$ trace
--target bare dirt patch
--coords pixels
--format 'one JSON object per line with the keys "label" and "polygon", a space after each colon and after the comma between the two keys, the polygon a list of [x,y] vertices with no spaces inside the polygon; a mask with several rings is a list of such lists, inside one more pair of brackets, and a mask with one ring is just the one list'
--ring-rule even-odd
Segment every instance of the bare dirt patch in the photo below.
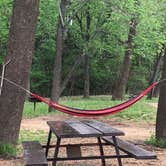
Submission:
{"label": "bare dirt patch", "polygon": [[149,103],[147,104],[153,107],[157,108],[158,104],[159,103]]}
{"label": "bare dirt patch", "polygon": [[[124,120],[122,121],[114,118],[109,120],[100,119],[100,121],[103,121],[125,132],[125,136],[123,136],[123,139],[128,140],[141,146],[148,150],[153,151],[157,154],[157,160],[144,160],[126,159],[122,159],[123,165],[126,166],[134,166],[132,165],[141,166],[166,166],[165,160],[166,156],[166,149],[155,148],[155,147],[145,145],[144,142],[147,139],[153,134],[155,129],[155,125],[154,123],[142,122],[136,122]],[[58,115],[50,115],[52,116],[47,116],[30,119],[26,119],[22,120],[21,127],[22,129],[43,130],[47,132],[48,132],[48,127],[46,122],[50,120],[62,120],[74,118],[70,116]],[[92,161],[82,161],[76,162],[72,161],[64,162],[58,162],[57,166],[58,165],[65,166],[79,166],[83,165],[92,166],[101,165],[101,164],[100,160],[94,160]],[[0,166],[19,166],[23,165],[23,159],[21,154],[20,158],[11,160],[7,160],[1,159],[0,162]],[[98,149],[88,149],[84,148],[83,151],[88,154],[95,154]],[[118,165],[116,160],[106,160],[107,165],[110,166],[114,166]],[[85,141],[90,142],[94,140],[92,139],[78,139],[75,141],[81,142]],[[70,143],[70,139],[66,140],[63,141],[66,143]],[[112,153],[106,149],[104,150],[108,151],[105,153]]]}

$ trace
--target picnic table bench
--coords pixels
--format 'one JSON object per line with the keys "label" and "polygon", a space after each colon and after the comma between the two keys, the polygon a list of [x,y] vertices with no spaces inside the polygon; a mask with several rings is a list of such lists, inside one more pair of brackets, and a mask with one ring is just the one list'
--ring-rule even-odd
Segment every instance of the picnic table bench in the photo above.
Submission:
{"label": "picnic table bench", "polygon": [[[155,159],[156,155],[152,152],[147,151],[137,146],[126,141],[124,141],[116,137],[124,136],[124,132],[114,128],[107,124],[94,120],[68,120],[64,121],[48,121],[47,123],[50,129],[48,136],[47,145],[40,146],[35,142],[36,145],[34,147],[34,142],[23,143],[24,151],[28,148],[28,153],[24,153],[25,157],[25,163],[30,164],[27,166],[34,165],[35,157],[34,153],[36,153],[36,165],[44,165],[48,162],[52,162],[52,165],[55,166],[57,163],[57,161],[76,160],[85,160],[100,159],[103,166],[107,165],[106,164],[105,159],[109,159],[116,158],[119,166],[122,166],[122,162],[121,159],[124,158],[148,159]],[[75,143],[65,144],[61,144],[61,140],[66,138],[70,138],[74,139],[81,138],[94,138],[98,141],[94,143]],[[86,146],[88,147],[93,146],[97,146],[99,150],[99,154],[92,156],[82,156],[81,146]],[[115,150],[115,154],[109,155],[105,155],[103,146],[112,146]],[[67,157],[58,157],[59,152],[59,148],[66,147]],[[54,154],[52,157],[48,157],[49,149],[54,147]],[[52,134],[56,135],[56,143],[51,145]],[[44,147],[45,151],[42,149]],[[31,148],[36,147],[37,148]]]}
{"label": "picnic table bench", "polygon": [[46,159],[44,150],[40,144],[39,142],[35,141],[24,141],[26,142],[22,142],[23,147],[24,149],[24,153],[25,165],[28,166],[35,166],[33,165],[38,166],[36,165],[41,166],[48,166],[47,159]]}
{"label": "picnic table bench", "polygon": [[[138,146],[128,142],[129,141],[125,141],[121,139],[117,138],[117,144],[118,148],[129,155],[129,157],[131,157],[137,159],[156,159],[156,156],[154,152],[152,152],[145,150],[142,148],[141,148]],[[114,143],[111,137],[103,137],[102,139],[111,145],[114,145]]]}

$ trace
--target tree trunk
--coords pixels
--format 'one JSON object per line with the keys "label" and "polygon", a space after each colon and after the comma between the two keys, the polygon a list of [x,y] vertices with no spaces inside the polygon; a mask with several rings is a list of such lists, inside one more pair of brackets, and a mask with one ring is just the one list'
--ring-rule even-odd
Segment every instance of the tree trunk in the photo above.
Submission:
{"label": "tree trunk", "polygon": [[[67,4],[67,0],[62,0],[61,2],[60,9],[61,9],[59,17],[57,33],[56,44],[56,53],[53,72],[53,78],[51,94],[51,100],[55,102],[58,102],[60,95],[61,76],[62,64],[62,57],[64,45],[64,30],[62,18],[63,19],[65,15],[66,6]],[[53,111],[52,110],[51,106],[50,108],[49,106],[49,112]]]}
{"label": "tree trunk", "polygon": [[[166,96],[166,83],[164,82],[160,84],[160,93],[158,107],[157,111],[156,126],[156,138],[159,139],[161,138],[166,140],[166,101],[165,103]],[[165,46],[164,53],[164,62],[162,72],[162,79],[166,79],[166,48]]]}
{"label": "tree trunk", "polygon": [[113,92],[112,99],[115,100],[122,100],[123,98],[128,80],[129,73],[130,69],[131,57],[133,50],[133,39],[136,34],[136,27],[137,25],[136,18],[132,18],[130,22],[130,24],[128,36],[127,45],[124,57],[123,64],[121,68],[120,76],[119,77],[117,81],[116,80],[116,84]]}
{"label": "tree trunk", "polygon": [[90,80],[89,71],[90,63],[89,56],[87,53],[85,56],[85,71],[84,76],[85,74],[84,79],[84,98],[89,98],[89,94],[91,93],[89,93],[90,87]]}
{"label": "tree trunk", "polygon": [[67,85],[69,81],[73,75],[73,74],[75,71],[75,70],[80,64],[82,60],[83,55],[81,55],[81,57],[80,55],[78,59],[76,59],[76,60],[71,68],[71,69],[63,81],[62,85],[60,89],[60,96],[62,92],[63,92]]}
{"label": "tree trunk", "polygon": [[[162,55],[163,51],[162,50],[160,54],[156,59],[154,65],[154,70],[151,78],[149,84],[150,85],[156,81],[157,79],[161,64],[162,60]],[[147,99],[151,100],[153,96],[154,90],[153,88],[148,95],[147,98]],[[158,88],[157,86],[155,89]]]}
{"label": "tree trunk", "polygon": [[[38,0],[14,0],[13,12],[11,22],[10,33],[7,51],[7,55],[4,61],[12,60],[7,66],[5,74],[5,78],[15,82],[16,83],[25,88],[27,88],[27,85],[32,58],[34,47],[34,36],[36,28],[37,23],[38,7]],[[0,143],[2,144],[7,143],[16,145],[18,139],[20,126],[22,115],[23,107],[26,93],[18,88],[5,81],[3,87],[2,94],[0,97],[0,113],[1,111],[0,120]]]}
{"label": "tree trunk", "polygon": [[86,46],[85,51],[86,49],[85,58],[85,64],[84,68],[85,66],[84,81],[84,98],[88,98],[90,94],[90,63],[89,50],[88,52],[89,46],[90,34],[89,30],[90,32],[91,17],[90,18],[89,5],[88,8],[86,12],[86,29],[85,38]]}

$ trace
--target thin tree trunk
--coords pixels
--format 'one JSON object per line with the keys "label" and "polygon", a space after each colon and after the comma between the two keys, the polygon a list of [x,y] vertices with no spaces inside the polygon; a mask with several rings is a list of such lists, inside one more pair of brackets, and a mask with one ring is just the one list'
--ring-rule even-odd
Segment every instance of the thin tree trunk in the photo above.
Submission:
{"label": "thin tree trunk", "polygon": [[[156,81],[157,79],[161,64],[162,60],[163,49],[160,54],[156,59],[154,65],[154,69],[150,82],[149,80],[149,85],[150,85]],[[151,90],[147,97],[147,99],[151,100],[153,96],[154,90],[155,89],[152,90]],[[159,87],[154,88],[156,89],[157,88]]]}
{"label": "thin tree trunk", "polygon": [[[62,0],[61,2],[60,9],[61,9],[59,17],[57,33],[56,44],[56,53],[54,65],[53,74],[53,78],[51,94],[51,100],[55,102],[58,102],[60,95],[61,76],[62,64],[62,59],[64,44],[64,31],[63,22],[65,14],[66,7],[67,3],[67,0]],[[49,112],[53,111],[52,110],[51,106],[50,108],[49,106]]]}
{"label": "thin tree trunk", "polygon": [[119,77],[117,81],[113,92],[112,99],[115,100],[122,100],[123,98],[128,80],[129,73],[130,69],[131,60],[131,56],[133,52],[133,39],[136,34],[136,27],[137,25],[136,18],[132,18],[130,22],[130,26],[129,29],[127,45],[124,57],[123,64],[121,68],[120,76]]}
{"label": "thin tree trunk", "polygon": [[75,70],[80,64],[82,60],[82,54],[75,62],[71,69],[67,75],[65,79],[62,84],[61,88],[60,89],[60,94],[63,92],[67,85],[70,79],[75,71]]}
{"label": "thin tree trunk", "polygon": [[[165,103],[166,95],[166,84],[164,81],[162,84],[161,82],[160,89],[160,93],[158,107],[157,111],[156,126],[156,138],[159,139],[161,138],[166,140],[166,101]],[[165,46],[164,53],[164,62],[162,72],[162,79],[166,79],[166,48]]]}
{"label": "thin tree trunk", "polygon": [[85,66],[84,81],[84,98],[88,98],[90,94],[90,63],[89,50],[88,52],[89,48],[90,32],[89,33],[90,29],[91,19],[89,10],[89,6],[86,12],[86,30],[85,37],[86,47],[85,51],[86,49],[85,58],[85,64],[84,68]]}
{"label": "thin tree trunk", "polygon": [[[38,0],[14,0],[13,11],[11,22],[10,33],[7,51],[7,55],[4,62],[6,62],[10,59],[11,61],[6,68],[5,77],[6,78],[16,83],[25,88],[27,88],[27,85],[32,58],[34,47],[34,36],[37,24],[38,6]],[[8,143],[16,145],[18,139],[23,108],[26,93],[18,88],[5,81],[0,99],[0,144]]]}
{"label": "thin tree trunk", "polygon": [[85,71],[84,76],[85,74],[84,79],[84,98],[88,98],[90,93],[89,91],[90,89],[90,78],[89,74],[90,70],[89,72],[90,62],[89,56],[87,53],[85,56]]}

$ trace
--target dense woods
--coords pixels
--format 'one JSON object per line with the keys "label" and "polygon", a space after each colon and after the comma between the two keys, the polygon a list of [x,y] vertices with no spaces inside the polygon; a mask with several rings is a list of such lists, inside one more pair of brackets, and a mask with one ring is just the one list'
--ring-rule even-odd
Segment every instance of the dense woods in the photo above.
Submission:
{"label": "dense woods", "polygon": [[[165,11],[162,5],[156,1],[145,0],[115,1],[100,1],[102,0],[92,1],[85,0],[80,3],[77,1],[68,1],[66,6],[65,13],[63,13],[64,29],[63,35],[64,45],[61,53],[62,57],[61,68],[59,72],[61,75],[61,85],[64,80],[65,83],[61,91],[59,88],[61,95],[83,95],[85,96],[103,94],[113,94],[113,98],[118,99],[122,99],[125,92],[129,94],[136,94],[146,87],[151,82],[160,79],[161,64],[158,68],[155,64],[158,58],[163,56],[164,42],[165,37],[164,20],[163,16]],[[35,51],[31,73],[30,82],[31,91],[38,93],[45,96],[51,96],[51,90],[53,78],[53,72],[55,55],[60,47],[56,47],[56,43],[60,40],[56,40],[58,28],[61,23],[59,13],[63,11],[59,10],[61,4],[51,0],[46,1],[41,0],[40,5],[38,26],[36,34]],[[1,14],[0,23],[0,61],[2,64],[5,55],[10,23],[12,0],[0,1],[0,16]],[[67,82],[65,81],[68,76]]]}

